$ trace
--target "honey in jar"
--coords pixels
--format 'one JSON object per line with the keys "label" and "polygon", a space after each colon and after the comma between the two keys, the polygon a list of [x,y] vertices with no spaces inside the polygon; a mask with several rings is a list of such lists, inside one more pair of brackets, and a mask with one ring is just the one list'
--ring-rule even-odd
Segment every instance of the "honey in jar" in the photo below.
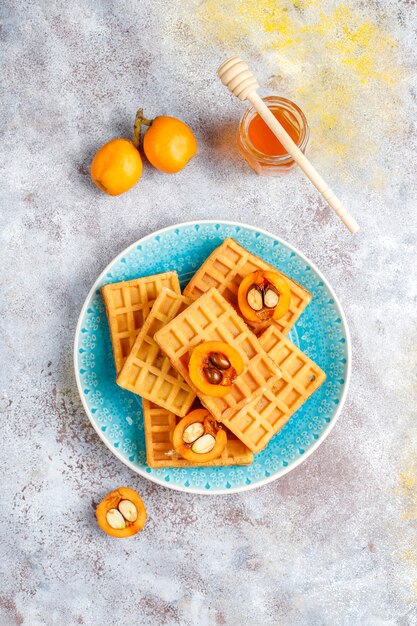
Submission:
{"label": "honey in jar", "polygon": [[[260,175],[279,175],[289,171],[295,166],[295,162],[253,107],[249,107],[241,118],[237,140],[239,151],[256,173]],[[284,98],[273,96],[263,98],[265,103],[293,140],[304,154],[309,137],[309,129],[307,121],[303,113],[296,104]]]}

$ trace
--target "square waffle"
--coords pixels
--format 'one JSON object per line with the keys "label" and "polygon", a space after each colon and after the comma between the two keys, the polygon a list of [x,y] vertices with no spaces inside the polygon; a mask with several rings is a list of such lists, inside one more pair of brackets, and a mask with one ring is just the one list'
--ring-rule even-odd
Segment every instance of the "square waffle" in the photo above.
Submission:
{"label": "square waffle", "polygon": [[[214,250],[195,274],[184,290],[185,295],[195,300],[212,287],[216,288],[234,308],[238,311],[237,298],[238,289],[242,280],[249,274],[256,270],[267,271],[273,271],[283,276],[288,283],[291,291],[291,301],[289,309],[285,316],[279,320],[274,321],[267,325],[274,325],[286,335],[289,331],[311,300],[312,296],[307,290],[274,267],[248,251],[231,238],[226,238],[219,247]],[[265,324],[260,324],[260,328],[265,326]]]}
{"label": "square waffle", "polygon": [[167,272],[159,274],[111,284],[104,285],[101,289],[101,294],[105,304],[112,342],[116,373],[119,373],[150,310],[153,304],[163,287],[167,287],[180,294],[178,277],[176,272]]}
{"label": "square waffle", "polygon": [[147,464],[153,468],[173,467],[177,468],[186,467],[226,466],[235,465],[250,465],[253,461],[253,453],[234,435],[226,429],[228,439],[227,444],[221,456],[213,461],[203,464],[193,463],[176,454],[172,454],[173,449],[172,442],[172,434],[176,425],[181,418],[164,408],[157,406],[153,402],[143,399],[143,411],[146,446]]}
{"label": "square waffle", "polygon": [[163,287],[139,333],[128,357],[122,369],[117,378],[118,385],[151,401],[171,412],[181,417],[187,414],[195,398],[195,394],[182,377],[172,366],[170,362],[154,339],[154,334],[181,312],[191,303],[189,299]]}
{"label": "square waffle", "polygon": [[236,414],[222,422],[243,442],[255,453],[259,452],[267,445],[270,440],[287,422],[290,418],[311,395],[319,388],[326,378],[326,373],[308,357],[275,327],[271,326],[259,338],[260,343],[268,354],[280,368],[282,373],[282,378],[256,400]]}
{"label": "square waffle", "polygon": [[[217,421],[223,421],[228,415],[231,419],[241,408],[260,395],[280,378],[280,370],[262,348],[258,340],[230,305],[214,287],[204,294],[184,311],[156,333],[154,338],[168,356],[171,362]],[[200,392],[191,381],[188,370],[188,362],[193,348],[205,341],[223,341],[235,349],[241,356],[245,367],[244,372],[238,376],[229,393],[224,397],[211,397]]]}

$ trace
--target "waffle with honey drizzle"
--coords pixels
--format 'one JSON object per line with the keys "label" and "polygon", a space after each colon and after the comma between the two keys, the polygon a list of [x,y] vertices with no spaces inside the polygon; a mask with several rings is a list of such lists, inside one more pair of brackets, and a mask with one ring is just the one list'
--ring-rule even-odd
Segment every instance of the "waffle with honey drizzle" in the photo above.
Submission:
{"label": "waffle with honey drizzle", "polygon": [[180,295],[166,288],[162,288],[150,311],[125,363],[117,378],[117,384],[123,388],[137,394],[176,415],[182,417],[187,414],[195,398],[195,394],[171,363],[154,339],[154,334],[180,313],[191,303],[190,299]]}
{"label": "waffle with honey drizzle", "polygon": [[[216,420],[222,422],[228,415],[231,420],[245,406],[278,381],[281,375],[279,368],[263,349],[258,340],[232,307],[214,287],[204,294],[155,334],[154,339],[167,355],[172,364],[186,381]],[[244,362],[244,372],[237,377],[228,394],[223,397],[213,397],[204,394],[194,386],[189,375],[188,363],[192,349],[206,341],[221,341],[229,345],[238,352]]]}
{"label": "waffle with honey drizzle", "polygon": [[226,238],[219,247],[214,250],[195,274],[184,290],[183,294],[194,300],[198,298],[210,288],[215,287],[238,312],[237,296],[240,282],[249,274],[257,270],[266,271],[272,271],[284,277],[291,289],[291,303],[288,311],[281,319],[254,325],[248,321],[249,325],[254,326],[256,332],[268,326],[275,326],[286,335],[311,300],[312,296],[307,290],[274,267],[241,246],[233,238]]}
{"label": "waffle with honey drizzle", "polygon": [[136,337],[144,322],[152,306],[164,286],[180,294],[178,275],[175,271],[168,272],[121,282],[104,285],[101,289],[101,294],[104,301],[109,325],[115,364],[117,374],[119,373],[135,341]]}
{"label": "waffle with honey drizzle", "polygon": [[268,354],[281,369],[282,377],[256,400],[239,412],[228,418],[223,419],[223,423],[244,443],[256,454],[264,449],[270,440],[287,422],[290,418],[300,407],[321,385],[326,380],[326,375],[321,368],[298,348],[275,327],[271,326],[259,338],[260,343]]}
{"label": "waffle with honey drizzle", "polygon": [[226,428],[228,441],[220,457],[204,464],[194,463],[185,459],[173,450],[172,435],[176,425],[182,419],[165,408],[160,407],[151,401],[143,399],[143,410],[147,463],[151,468],[168,468],[221,466],[242,465],[250,465],[253,461],[253,453],[232,433]]}

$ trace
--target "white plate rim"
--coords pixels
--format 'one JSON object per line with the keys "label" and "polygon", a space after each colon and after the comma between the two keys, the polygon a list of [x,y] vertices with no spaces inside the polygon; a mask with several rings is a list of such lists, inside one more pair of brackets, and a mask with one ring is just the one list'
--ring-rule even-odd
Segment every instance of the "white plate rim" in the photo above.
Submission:
{"label": "white plate rim", "polygon": [[[293,470],[306,460],[323,442],[332,430],[340,415],[345,403],[350,383],[351,373],[351,339],[346,317],[342,305],[330,284],[317,266],[295,247],[276,235],[264,229],[240,222],[209,219],[211,220],[194,220],[177,223],[164,227],[144,236],[131,244],[110,261],[95,281],[87,295],[78,318],[75,333],[73,355],[75,376],[78,390],[82,404],[91,424],[99,437],[110,451],[123,463],[139,475],[161,486],[181,492],[212,496],[232,494],[247,491],[261,487],[278,479]],[[270,237],[291,250],[307,263],[317,274],[329,291],[340,314],[346,337],[346,349],[347,353],[346,374],[341,399],[332,420],[314,443],[302,456],[277,472],[257,482],[246,485],[213,491],[170,484],[138,467],[124,457],[107,441],[95,422],[84,397],[78,367],[78,344],[82,323],[87,307],[99,284],[113,264],[117,262],[133,248],[165,232],[180,227],[194,226],[202,224],[218,224],[247,229]]]}

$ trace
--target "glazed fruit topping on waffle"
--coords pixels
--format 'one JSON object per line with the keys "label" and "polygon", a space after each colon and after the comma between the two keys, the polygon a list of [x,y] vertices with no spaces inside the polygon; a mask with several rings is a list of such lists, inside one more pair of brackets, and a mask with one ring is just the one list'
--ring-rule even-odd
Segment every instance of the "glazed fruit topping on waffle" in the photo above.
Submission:
{"label": "glazed fruit topping on waffle", "polygon": [[208,462],[220,457],[227,443],[227,436],[225,430],[216,422],[207,409],[201,408],[193,411],[181,420],[177,425],[173,433],[173,445],[177,452],[184,458],[193,462]]}
{"label": "glazed fruit topping on waffle", "polygon": [[272,319],[277,320],[281,319],[287,312],[290,306],[291,300],[291,291],[287,281],[281,276],[274,272],[268,272],[257,270],[244,278],[240,284],[238,292],[238,303],[241,314],[246,319],[252,322],[260,322]]}
{"label": "glazed fruit topping on waffle", "polygon": [[231,387],[235,382],[238,375],[242,374],[244,368],[244,364],[241,356],[235,349],[224,342],[218,341],[206,341],[195,347],[192,352],[188,366],[190,378],[196,387],[204,394],[215,397],[222,397],[230,393]]}

